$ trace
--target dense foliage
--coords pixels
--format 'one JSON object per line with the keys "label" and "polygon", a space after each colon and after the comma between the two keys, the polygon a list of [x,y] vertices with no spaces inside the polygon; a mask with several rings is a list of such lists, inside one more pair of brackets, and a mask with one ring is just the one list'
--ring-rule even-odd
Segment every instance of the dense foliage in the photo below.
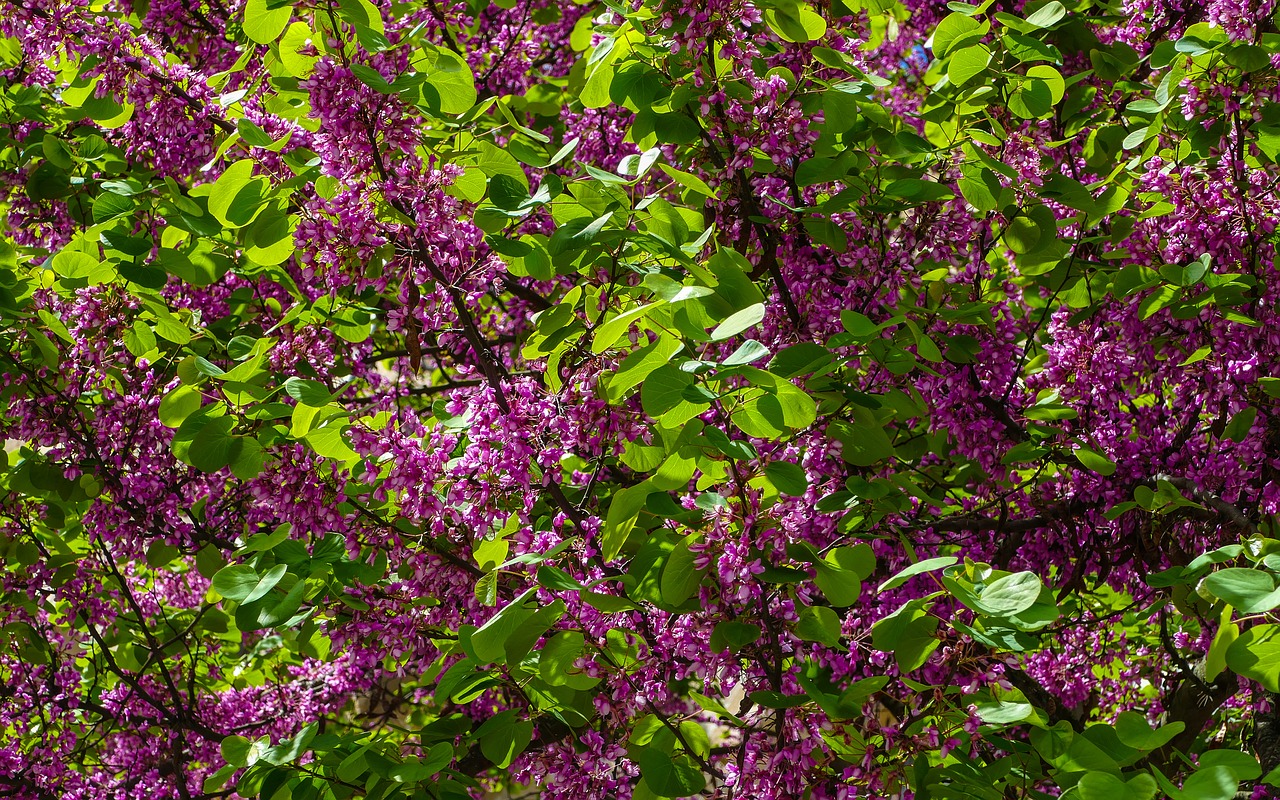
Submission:
{"label": "dense foliage", "polygon": [[904,0],[0,0],[0,432],[0,795],[18,798],[464,798],[495,791],[546,798],[1024,798],[1225,800],[1270,792],[1280,760],[1280,275],[1276,260],[1280,133],[1280,37],[1270,0],[987,0],[980,5]]}

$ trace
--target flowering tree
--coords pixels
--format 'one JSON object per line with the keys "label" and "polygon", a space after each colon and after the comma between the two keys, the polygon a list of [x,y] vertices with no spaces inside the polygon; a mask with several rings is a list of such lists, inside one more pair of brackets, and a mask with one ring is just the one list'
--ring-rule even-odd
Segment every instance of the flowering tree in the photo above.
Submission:
{"label": "flowering tree", "polygon": [[1280,33],[1271,0],[985,0],[697,0],[0,0],[0,392],[6,455],[0,486],[0,795],[18,798],[469,798],[493,791],[546,798],[1027,798],[1229,800],[1280,783],[1280,353],[1277,252]]}

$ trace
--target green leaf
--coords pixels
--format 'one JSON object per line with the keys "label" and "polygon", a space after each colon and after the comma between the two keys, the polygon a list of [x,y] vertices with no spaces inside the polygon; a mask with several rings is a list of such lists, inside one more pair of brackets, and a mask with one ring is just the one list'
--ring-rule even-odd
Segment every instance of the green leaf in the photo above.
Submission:
{"label": "green leaf", "polygon": [[856,573],[821,559],[814,564],[816,572],[815,582],[826,597],[834,606],[843,608],[850,606],[857,601],[861,591],[861,579]]}
{"label": "green leaf", "polygon": [[260,214],[245,231],[243,237],[245,256],[257,266],[275,266],[288,260],[295,252],[294,237],[298,222],[297,217],[272,209]]}
{"label": "green leaf", "polygon": [[1022,79],[1015,79],[1010,82],[1012,89],[1007,105],[1008,109],[1015,115],[1025,120],[1033,120],[1048,116],[1052,110],[1054,94],[1050,83],[1043,79],[1027,77]]}
{"label": "green leaf", "polygon": [[268,8],[266,0],[246,0],[243,16],[243,30],[250,40],[259,44],[273,43],[287,27],[293,11],[291,3],[274,8]]}
{"label": "green leaf", "polygon": [[1200,769],[1215,767],[1225,767],[1231,770],[1237,780],[1242,781],[1255,780],[1261,776],[1262,770],[1257,758],[1250,754],[1242,751],[1225,748],[1214,748],[1201,753],[1198,760]]}
{"label": "green leaf", "polygon": [[557,599],[548,604],[537,609],[532,615],[525,619],[520,627],[505,640],[504,647],[507,664],[519,664],[529,654],[539,638],[563,616],[566,607],[563,601]]}
{"label": "green leaf", "polygon": [[616,74],[616,68],[613,62],[608,59],[597,63],[588,77],[582,90],[578,95],[578,99],[585,108],[592,109],[604,108],[612,103],[611,87],[615,79]]}
{"label": "green leaf", "polygon": [[663,569],[660,584],[662,601],[672,606],[679,606],[696,594],[705,572],[697,569],[695,565],[697,555],[689,548],[701,540],[701,536],[696,534],[683,538],[671,552]]}
{"label": "green leaf", "polygon": [[303,727],[297,734],[268,749],[263,755],[263,760],[274,765],[281,765],[294,762],[305,752],[315,737],[318,729],[318,723],[312,722]]}
{"label": "green leaf", "polygon": [[1132,711],[1125,711],[1120,713],[1115,723],[1116,734],[1122,743],[1137,750],[1144,751],[1152,751],[1158,749],[1178,735],[1186,726],[1181,722],[1175,722],[1163,725],[1153,730],[1144,714]]}
{"label": "green leaf", "polygon": [[263,195],[265,182],[260,179],[253,179],[254,160],[242,159],[228,166],[208,190],[208,206],[210,213],[224,225],[228,227],[239,227],[249,222],[252,211]]}
{"label": "green leaf", "polygon": [[884,427],[878,424],[868,410],[860,407],[854,409],[856,427],[848,423],[838,421],[831,424],[828,429],[828,433],[841,444],[840,456],[846,461],[856,466],[869,467],[893,456],[894,450],[892,443]]}
{"label": "green leaf", "polygon": [[1226,660],[1228,667],[1243,676],[1258,681],[1270,692],[1280,692],[1280,626],[1273,624],[1261,624],[1245,630],[1227,649]]}
{"label": "green leaf", "polygon": [[953,556],[942,556],[924,560],[911,565],[903,569],[885,581],[878,587],[877,591],[882,592],[899,587],[915,576],[947,567],[958,563],[959,559]]}
{"label": "green leaf", "polygon": [[482,663],[506,663],[506,641],[534,615],[534,609],[527,606],[526,602],[534,593],[535,589],[529,589],[506,605],[489,620],[471,635],[471,646],[478,661]]}
{"label": "green leaf", "polygon": [[338,0],[338,10],[342,18],[350,22],[353,26],[366,28],[380,34],[385,30],[380,10],[369,0]]}
{"label": "green leaf", "polygon": [[136,206],[130,198],[115,194],[104,192],[94,199],[92,209],[94,221],[101,223],[132,212]]}
{"label": "green leaf", "polygon": [[731,415],[732,422],[748,435],[766,439],[783,437],[792,430],[801,430],[813,424],[816,418],[816,404],[813,398],[787,380],[766,371],[748,367],[740,367],[737,371],[755,387],[763,392],[748,392],[749,399],[738,407]]}
{"label": "green leaf", "polygon": [[246,766],[252,743],[248,738],[238,735],[231,735],[226,737],[221,741],[220,752],[223,759],[230,765],[237,767]]}
{"label": "green leaf", "polygon": [[1240,632],[1239,626],[1231,620],[1231,611],[1228,607],[1223,613],[1218,628],[1205,659],[1205,673],[1204,680],[1210,683],[1214,682],[1227,666],[1226,656],[1230,647],[1239,636]]}
{"label": "green leaf", "polygon": [[977,712],[982,721],[991,724],[1009,724],[1023,721],[1034,715],[1034,707],[1028,703],[998,702],[982,703],[977,704]]}
{"label": "green leaf", "polygon": [[190,385],[182,385],[169,392],[162,398],[158,410],[159,419],[164,426],[171,428],[178,428],[189,416],[197,411],[202,405],[202,397],[197,387]]}
{"label": "green leaf", "polygon": [[1275,580],[1271,574],[1260,570],[1244,568],[1227,568],[1211,573],[1204,581],[1206,588],[1215,595],[1246,614],[1255,614],[1264,612],[1280,606],[1280,589],[1276,589]]}
{"label": "green leaf", "polygon": [[526,749],[532,739],[533,725],[532,721],[519,719],[517,711],[509,709],[498,713],[483,723],[473,735],[479,739],[481,751],[498,769],[505,768]]}
{"label": "green leaf", "polygon": [[42,150],[46,160],[54,166],[63,170],[70,170],[74,164],[71,152],[65,143],[55,135],[45,134],[42,143]]}
{"label": "green leaf", "polygon": [[655,370],[669,362],[671,358],[683,349],[683,344],[676,338],[669,336],[662,336],[653,342],[633,352],[622,361],[612,376],[608,379],[607,394],[609,401],[614,404],[620,402],[627,392],[643,381]]}
{"label": "green leaf", "polygon": [[561,631],[550,638],[539,652],[538,667],[540,678],[551,686],[564,685],[573,680],[576,669],[573,665],[582,653],[585,645],[585,636],[579,631]]}
{"label": "green leaf", "polygon": [[876,649],[886,652],[892,652],[899,667],[903,672],[911,672],[923,665],[931,654],[941,643],[936,634],[940,622],[938,618],[927,613],[925,599],[910,600],[893,614],[878,621],[872,628],[872,644]]}
{"label": "green leaf", "polygon": [[847,571],[857,576],[859,580],[864,580],[874,572],[876,565],[876,560],[874,552],[869,544],[863,542],[850,546],[839,546],[831,549],[827,554],[824,560],[828,563]]}
{"label": "green leaf", "polygon": [[180,550],[163,542],[157,542],[148,547],[146,554],[146,562],[149,566],[156,567],[161,567],[169,564],[180,555]]}
{"label": "green leaf", "polygon": [[1167,307],[1180,296],[1180,290],[1174,286],[1167,285],[1159,287],[1142,301],[1139,307],[1139,311],[1141,319],[1147,319]]}
{"label": "green leaf", "polygon": [[1135,775],[1127,782],[1109,772],[1091,771],[1083,775],[1077,785],[1076,793],[1081,800],[1152,800],[1155,796],[1158,788],[1154,779],[1148,774]]}
{"label": "green leaf", "polygon": [[235,461],[242,444],[241,438],[230,434],[236,422],[233,418],[224,416],[211,419],[199,429],[191,443],[188,458],[192,465],[203,472],[212,473],[229,466]]}
{"label": "green leaf", "polygon": [[616,558],[635,524],[638,515],[645,506],[648,495],[657,490],[647,481],[643,481],[639,484],[616,491],[612,497],[603,530],[601,542],[601,556],[606,563]]}
{"label": "green leaf", "polygon": [[55,273],[61,276],[69,278],[87,278],[98,282],[110,276],[111,270],[89,254],[78,250],[64,249],[54,256],[50,264]]}
{"label": "green leaf", "polygon": [[627,333],[632,325],[647,316],[656,309],[667,304],[665,300],[658,300],[652,303],[637,306],[613,317],[597,328],[591,344],[591,351],[597,354],[605,352]]}
{"label": "green leaf", "polygon": [[1014,616],[1030,608],[1035,604],[1041,593],[1043,585],[1039,577],[1029,572],[1019,572],[999,578],[987,585],[980,594],[980,610],[999,616]]}
{"label": "green leaf", "polygon": [[1062,101],[1065,93],[1065,82],[1061,74],[1055,67],[1045,64],[1039,64],[1028,68],[1027,73],[1028,77],[1044,83],[1049,92],[1051,104],[1056,105]]}
{"label": "green leaf", "polygon": [[1074,454],[1076,458],[1084,467],[1104,476],[1110,476],[1117,470],[1117,464],[1094,450],[1082,447],[1075,450]]}
{"label": "green leaf", "polygon": [[327,387],[317,381],[309,380],[296,377],[290,377],[284,383],[284,389],[289,396],[304,405],[318,409],[327,407],[333,398]]}
{"label": "green leaf", "polygon": [[696,691],[690,690],[689,695],[702,709],[741,726],[747,725],[730,711],[719,701]]}
{"label": "green leaf", "polygon": [[1043,186],[1039,193],[1041,197],[1052,199],[1074,209],[1086,212],[1095,212],[1098,205],[1089,190],[1081,183],[1065,175],[1052,175],[1045,179]]}
{"label": "green leaf", "polygon": [[780,376],[788,379],[819,370],[833,361],[832,353],[828,348],[812,343],[802,343],[785,348],[775,355],[768,365],[770,371]]}
{"label": "green leaf", "polygon": [[748,698],[754,703],[769,708],[778,709],[793,708],[805,705],[812,702],[806,694],[792,695],[784,694],[767,690],[759,690],[749,694]]}
{"label": "green leaf", "polygon": [[1239,781],[1230,767],[1224,766],[1201,767],[1185,781],[1182,788],[1183,796],[1189,800],[1233,800],[1239,788]]}
{"label": "green leaf", "polygon": [[245,597],[239,599],[244,603],[250,603],[267,595],[280,581],[287,571],[287,565],[281,564],[274,567],[265,574],[261,576],[257,583]]}
{"label": "green leaf", "polygon": [[433,112],[448,115],[458,115],[471,109],[475,104],[478,96],[473,75],[469,65],[463,57],[443,47],[423,43],[422,48],[428,62],[424,71],[428,78],[421,88],[424,104]]}
{"label": "green leaf", "polygon": [[729,356],[721,362],[721,366],[735,366],[751,363],[769,355],[769,349],[762,344],[751,339],[745,341]]}
{"label": "green leaf", "polygon": [[766,306],[762,303],[758,303],[734,313],[719,324],[713,331],[711,337],[713,341],[722,341],[760,324],[766,316]]}
{"label": "green leaf", "polygon": [[372,749],[372,745],[364,745],[345,757],[338,765],[334,773],[339,781],[354,782],[368,771],[369,763],[368,753]]}
{"label": "green leaf", "polygon": [[1052,27],[1066,15],[1066,9],[1059,0],[1051,0],[1026,18],[1026,24],[1038,29]]}
{"label": "green leaf", "polygon": [[262,628],[278,628],[290,623],[298,612],[307,590],[307,582],[299,579],[282,595],[277,592],[268,596],[267,601],[259,610],[257,617],[257,625]]}
{"label": "green leaf", "polygon": [[[390,771],[391,779],[397,782],[413,784],[423,782],[437,774],[454,760],[454,752],[453,745],[448,742],[440,742],[431,746],[424,757],[409,756],[400,764]],[[366,753],[366,759],[371,760],[368,753]]]}
{"label": "green leaf", "polygon": [[251,566],[240,564],[226,566],[218,571],[211,580],[211,588],[220,595],[230,600],[237,601],[243,601],[255,588],[259,582],[259,577],[257,573]]}
{"label": "green leaf", "polygon": [[788,42],[801,43],[813,41],[822,38],[828,29],[824,18],[806,3],[782,0],[765,11],[765,19],[770,28],[781,38]]}
{"label": "green leaf", "polygon": [[906,178],[893,181],[885,188],[885,194],[918,203],[946,200],[954,197],[950,188],[935,181],[913,178]]}
{"label": "green leaf", "polygon": [[713,652],[722,652],[726,650],[735,654],[748,645],[758,640],[762,633],[761,627],[752,623],[733,621],[724,621],[717,624],[713,630],[710,639],[710,645]]}
{"label": "green leaf", "polygon": [[359,455],[350,446],[343,435],[345,425],[332,423],[307,432],[303,437],[307,443],[318,455],[348,464],[359,459]]}
{"label": "green leaf", "polygon": [[656,419],[682,403],[686,389],[694,385],[695,379],[693,375],[669,364],[664,364],[653,370],[645,379],[641,388],[641,404],[646,414]]}
{"label": "green leaf", "polygon": [[306,23],[299,21],[290,23],[279,45],[280,59],[282,64],[292,76],[301,79],[309,77],[319,56],[308,54],[308,50],[313,50],[311,43],[315,38],[315,34]]}
{"label": "green leaf", "polygon": [[1232,416],[1225,428],[1221,438],[1239,443],[1244,441],[1248,436],[1255,422],[1257,415],[1257,408],[1249,406]]}
{"label": "green leaf", "polygon": [[510,211],[519,208],[529,197],[529,188],[511,176],[500,172],[490,177],[488,184],[488,196],[490,201],[499,208]]}
{"label": "green leaf", "polygon": [[1037,205],[1010,220],[1001,233],[1010,250],[1017,254],[1030,254],[1051,244],[1056,234],[1056,223],[1051,212],[1042,205]]}
{"label": "green leaf", "polygon": [[772,463],[765,467],[765,473],[771,483],[783,493],[795,496],[803,496],[809,486],[807,474],[803,468],[793,463],[780,461]]}
{"label": "green leaf", "polygon": [[867,339],[877,336],[882,328],[866,316],[858,312],[848,309],[840,311],[840,319],[843,329],[850,334],[860,339]]}
{"label": "green leaf", "polygon": [[660,797],[679,798],[688,797],[702,792],[706,785],[705,778],[701,770],[691,757],[685,754],[680,754],[673,757],[650,745],[641,750],[634,759],[640,768],[642,778],[648,789]]}
{"label": "green leaf", "polygon": [[795,632],[802,640],[819,642],[830,647],[838,647],[841,634],[841,621],[839,615],[831,608],[824,606],[807,606],[800,610],[795,627]]}
{"label": "green leaf", "polygon": [[956,43],[980,36],[984,26],[969,16],[961,13],[952,13],[946,17],[937,25],[931,38],[931,44],[935,57],[940,58],[945,57]]}
{"label": "green leaf", "polygon": [[717,191],[711,188],[708,184],[695,174],[677,169],[666,164],[658,164],[659,168],[675,181],[686,188],[712,199],[720,199]]}
{"label": "green leaf", "polygon": [[947,76],[949,81],[956,86],[962,86],[977,76],[985,72],[991,60],[991,54],[986,45],[976,44],[956,51],[950,57],[947,69]]}

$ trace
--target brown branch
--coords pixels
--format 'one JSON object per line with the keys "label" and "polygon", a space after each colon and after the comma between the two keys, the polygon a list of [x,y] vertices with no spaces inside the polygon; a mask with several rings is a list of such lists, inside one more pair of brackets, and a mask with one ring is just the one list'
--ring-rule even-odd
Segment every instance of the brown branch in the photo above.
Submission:
{"label": "brown branch", "polygon": [[1256,533],[1256,527],[1239,508],[1225,501],[1209,491],[1200,489],[1195,483],[1188,478],[1159,474],[1155,479],[1167,482],[1194,500],[1206,506],[1220,516],[1224,518],[1234,527],[1248,534]]}

